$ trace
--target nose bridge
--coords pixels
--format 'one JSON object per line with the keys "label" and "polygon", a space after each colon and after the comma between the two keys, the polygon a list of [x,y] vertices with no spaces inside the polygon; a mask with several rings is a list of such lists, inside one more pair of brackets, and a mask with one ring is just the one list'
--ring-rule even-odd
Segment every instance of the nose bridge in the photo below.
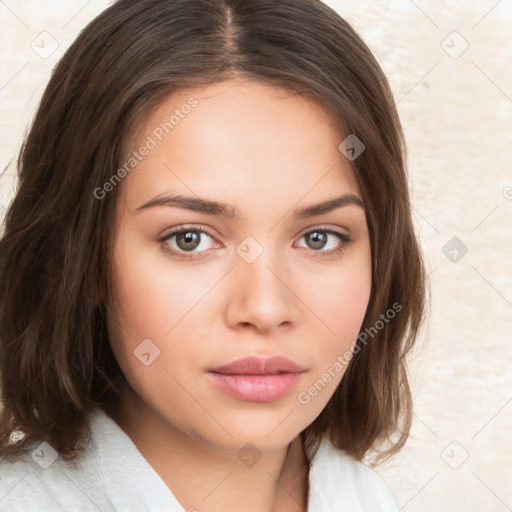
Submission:
{"label": "nose bridge", "polygon": [[284,286],[283,282],[284,276],[279,275],[283,273],[280,269],[285,266],[281,264],[275,254],[267,247],[260,256],[250,263],[245,261],[239,264],[242,269],[241,273],[244,277],[252,291],[251,295],[259,295],[261,298],[265,296],[269,299],[277,295],[282,295]]}
{"label": "nose bridge", "polygon": [[232,276],[234,280],[234,288],[228,308],[228,318],[231,324],[252,324],[262,330],[267,330],[285,323],[295,323],[298,318],[299,311],[296,297],[292,290],[291,276],[287,268],[284,254],[279,254],[278,250],[270,247],[270,239],[266,238],[268,243],[258,242],[254,240],[247,240],[241,243],[237,250],[235,266]]}

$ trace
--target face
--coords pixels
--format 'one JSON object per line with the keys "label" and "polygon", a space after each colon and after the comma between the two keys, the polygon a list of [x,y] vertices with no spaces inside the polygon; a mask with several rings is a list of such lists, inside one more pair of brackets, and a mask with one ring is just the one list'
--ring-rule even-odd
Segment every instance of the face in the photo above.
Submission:
{"label": "face", "polygon": [[[137,163],[123,179],[117,206],[118,224],[113,252],[115,303],[109,304],[108,323],[113,351],[136,397],[172,433],[233,452],[250,441],[262,451],[277,449],[289,443],[320,414],[340,382],[365,314],[371,291],[370,243],[365,211],[356,201],[361,197],[351,164],[337,149],[344,137],[326,111],[310,100],[255,81],[229,80],[201,89],[190,89],[171,95],[145,118],[131,149],[138,151]],[[344,196],[344,200],[323,208],[311,208]],[[227,367],[231,363],[250,357],[256,359]]]}

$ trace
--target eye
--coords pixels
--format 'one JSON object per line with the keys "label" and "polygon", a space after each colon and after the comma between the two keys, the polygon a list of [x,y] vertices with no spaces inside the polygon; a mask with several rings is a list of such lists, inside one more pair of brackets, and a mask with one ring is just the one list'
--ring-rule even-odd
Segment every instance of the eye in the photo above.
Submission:
{"label": "eye", "polygon": [[[186,259],[197,258],[199,253],[203,253],[215,246],[216,241],[214,236],[207,230],[203,228],[189,227],[183,226],[169,233],[164,237],[158,240],[161,245],[163,250],[179,258]],[[305,239],[307,244],[305,248],[326,256],[335,253],[341,253],[346,246],[354,240],[350,236],[327,227],[318,227],[301,235],[300,239]]]}
{"label": "eye", "polygon": [[347,245],[353,241],[352,238],[345,234],[329,228],[323,227],[318,227],[303,234],[299,239],[305,239],[307,244],[306,248],[310,248],[316,252],[330,254],[334,252],[342,252]]}
{"label": "eye", "polygon": [[163,249],[179,257],[188,258],[189,256],[185,253],[192,253],[203,252],[211,248],[214,236],[204,229],[182,227],[173,231],[162,238],[159,241]]}

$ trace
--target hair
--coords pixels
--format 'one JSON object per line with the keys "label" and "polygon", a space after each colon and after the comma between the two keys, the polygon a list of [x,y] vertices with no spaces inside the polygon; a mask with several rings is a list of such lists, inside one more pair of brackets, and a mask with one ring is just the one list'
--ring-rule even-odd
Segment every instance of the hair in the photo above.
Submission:
{"label": "hair", "polygon": [[[11,458],[34,440],[46,441],[65,459],[75,458],[86,433],[87,416],[94,407],[117,403],[127,382],[113,354],[107,331],[106,312],[112,298],[112,244],[119,185],[99,200],[93,191],[109,180],[124,160],[129,143],[143,116],[172,92],[240,77],[287,89],[317,101],[333,116],[343,133],[356,135],[365,144],[365,151],[352,163],[365,206],[371,246],[372,288],[361,331],[374,326],[393,303],[402,309],[354,354],[340,384],[320,415],[300,435],[305,447],[312,453],[323,435],[328,435],[333,445],[360,460],[372,450],[381,458],[388,458],[403,446],[411,429],[412,401],[407,375],[406,356],[417,339],[425,315],[426,283],[424,264],[411,217],[404,136],[389,84],[374,56],[354,29],[331,8],[316,0],[119,0],[96,17],[80,34],[54,69],[17,159],[18,188],[6,214],[0,246],[0,360],[2,407],[0,418],[0,454]],[[16,430],[26,434],[20,440],[11,439]]]}

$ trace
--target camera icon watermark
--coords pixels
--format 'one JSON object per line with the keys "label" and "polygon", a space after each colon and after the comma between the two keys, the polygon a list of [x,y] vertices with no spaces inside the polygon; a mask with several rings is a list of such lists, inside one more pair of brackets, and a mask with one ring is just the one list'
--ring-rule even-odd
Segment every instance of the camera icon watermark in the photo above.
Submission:
{"label": "camera icon watermark", "polygon": [[30,45],[32,50],[42,59],[45,60],[49,58],[58,49],[59,45],[58,41],[49,33],[47,31],[43,31],[32,41]]}
{"label": "camera icon watermark", "polygon": [[449,445],[444,448],[440,455],[442,460],[449,466],[453,469],[457,469],[465,463],[469,457],[469,453],[461,444],[456,441],[452,441]]}
{"label": "camera icon watermark", "polygon": [[53,464],[58,457],[58,453],[51,445],[46,442],[41,442],[31,453],[31,457],[38,465],[44,469],[46,469]]}
{"label": "camera icon watermark", "polygon": [[453,237],[442,247],[442,251],[449,260],[454,263],[458,263],[466,254],[468,250],[467,246],[457,237]]}
{"label": "camera icon watermark", "polygon": [[469,45],[468,41],[457,31],[452,31],[441,43],[441,47],[450,58],[457,59],[468,49]]}
{"label": "camera icon watermark", "polygon": [[247,263],[251,263],[255,261],[263,252],[263,248],[253,237],[249,236],[242,241],[236,248],[236,253]]}
{"label": "camera icon watermark", "polygon": [[502,191],[502,193],[505,199],[508,200],[512,200],[512,186],[506,186]]}
{"label": "camera icon watermark", "polygon": [[237,451],[237,457],[246,467],[251,468],[262,458],[262,453],[253,443],[249,442]]}
{"label": "camera icon watermark", "polygon": [[342,141],[338,147],[339,150],[348,160],[353,161],[357,159],[365,150],[365,146],[363,142],[354,134],[350,134],[347,138]]}
{"label": "camera icon watermark", "polygon": [[149,339],[144,339],[134,350],[134,355],[146,366],[151,365],[160,355],[160,349]]}

